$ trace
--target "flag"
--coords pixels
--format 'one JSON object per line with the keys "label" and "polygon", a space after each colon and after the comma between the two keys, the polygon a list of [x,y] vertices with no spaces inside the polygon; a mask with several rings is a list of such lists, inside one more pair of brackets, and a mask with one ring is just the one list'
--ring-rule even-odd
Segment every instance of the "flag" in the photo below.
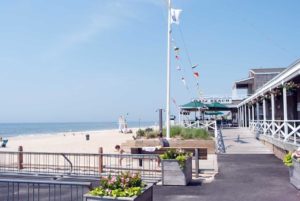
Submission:
{"label": "flag", "polygon": [[178,47],[174,47],[174,51],[176,52],[179,51],[180,48]]}
{"label": "flag", "polygon": [[179,56],[177,55],[175,56],[176,60],[179,60]]}
{"label": "flag", "polygon": [[185,87],[186,87],[186,82],[184,77],[181,78],[181,79]]}
{"label": "flag", "polygon": [[178,65],[176,69],[179,71],[181,70],[181,67],[179,66]]}
{"label": "flag", "polygon": [[199,73],[197,72],[193,72],[195,78],[198,78],[199,77]]}
{"label": "flag", "polygon": [[182,11],[181,9],[175,9],[171,8],[171,23],[178,24],[179,24],[179,18]]}
{"label": "flag", "polygon": [[193,69],[197,67],[199,65],[197,64],[192,66]]}

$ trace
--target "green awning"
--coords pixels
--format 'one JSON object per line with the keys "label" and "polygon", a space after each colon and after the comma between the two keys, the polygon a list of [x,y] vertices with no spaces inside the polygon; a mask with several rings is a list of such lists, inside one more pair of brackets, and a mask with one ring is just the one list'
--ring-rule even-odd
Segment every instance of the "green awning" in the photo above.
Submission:
{"label": "green awning", "polygon": [[216,111],[214,112],[205,112],[205,115],[223,115],[223,112]]}
{"label": "green awning", "polygon": [[210,110],[210,108],[217,109],[225,109],[229,108],[225,105],[218,102],[213,102],[215,103],[207,104],[208,109],[209,108]]}
{"label": "green awning", "polygon": [[206,105],[199,101],[192,101],[188,103],[179,107],[183,108],[181,109],[194,109],[203,108],[207,108]]}

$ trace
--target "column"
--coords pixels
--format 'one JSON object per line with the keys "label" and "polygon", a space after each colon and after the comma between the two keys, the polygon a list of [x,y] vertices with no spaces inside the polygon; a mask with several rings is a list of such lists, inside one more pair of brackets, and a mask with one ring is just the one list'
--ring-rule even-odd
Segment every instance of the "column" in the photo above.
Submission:
{"label": "column", "polygon": [[248,104],[248,127],[250,127],[251,115],[250,110],[250,106]]}
{"label": "column", "polygon": [[275,94],[271,93],[271,113],[272,127],[272,135],[274,135],[275,129],[275,102],[274,95]]}
{"label": "column", "polygon": [[247,116],[246,103],[244,106],[244,127],[247,127]]}
{"label": "column", "polygon": [[263,99],[263,133],[266,134],[266,101],[267,100]]}
{"label": "column", "polygon": [[257,102],[256,105],[256,110],[257,116],[256,114],[257,118],[257,122],[258,121],[260,120],[259,113],[259,102]]}
{"label": "column", "polygon": [[251,107],[252,111],[252,119],[254,123],[255,120],[255,116],[254,105],[252,103]]}
{"label": "column", "polygon": [[283,89],[283,107],[284,123],[284,132],[286,136],[288,134],[288,130],[287,121],[288,120],[287,113],[287,96],[286,91],[287,93],[285,86]]}

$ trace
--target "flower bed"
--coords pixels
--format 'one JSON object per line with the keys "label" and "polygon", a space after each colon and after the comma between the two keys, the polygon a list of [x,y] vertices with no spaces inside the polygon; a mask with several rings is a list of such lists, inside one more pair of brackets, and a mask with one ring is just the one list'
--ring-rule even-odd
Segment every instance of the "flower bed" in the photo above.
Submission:
{"label": "flower bed", "polygon": [[[143,200],[148,200],[147,197],[152,194],[151,192],[145,193],[149,190],[151,189],[147,188],[146,189],[146,184],[142,182],[142,180],[140,174],[121,173],[123,174],[116,176],[101,177],[100,186],[94,189],[84,196],[85,200],[88,201],[96,201],[102,200],[100,201],[116,199],[117,200],[132,200],[137,201],[142,199]],[[145,197],[143,198],[140,197]]]}

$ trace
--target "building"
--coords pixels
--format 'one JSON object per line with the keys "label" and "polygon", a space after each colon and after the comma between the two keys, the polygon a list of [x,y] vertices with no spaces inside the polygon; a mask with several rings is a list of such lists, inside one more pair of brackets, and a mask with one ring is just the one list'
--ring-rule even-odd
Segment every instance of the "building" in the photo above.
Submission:
{"label": "building", "polygon": [[[300,146],[300,59],[290,65],[284,70],[280,68],[266,70],[266,69],[257,70],[252,71],[248,80],[236,82],[235,85],[238,88],[244,87],[248,89],[249,97],[246,98],[238,104],[239,127],[249,127],[259,138],[281,150],[293,150]],[[271,79],[267,81],[270,77]]]}
{"label": "building", "polygon": [[284,68],[259,68],[255,69],[250,69],[249,72],[248,78],[243,79],[236,82],[234,84],[233,88],[234,90],[239,89],[246,89],[247,91],[247,96],[249,96],[253,94],[260,88],[270,80],[280,73],[286,69]]}

